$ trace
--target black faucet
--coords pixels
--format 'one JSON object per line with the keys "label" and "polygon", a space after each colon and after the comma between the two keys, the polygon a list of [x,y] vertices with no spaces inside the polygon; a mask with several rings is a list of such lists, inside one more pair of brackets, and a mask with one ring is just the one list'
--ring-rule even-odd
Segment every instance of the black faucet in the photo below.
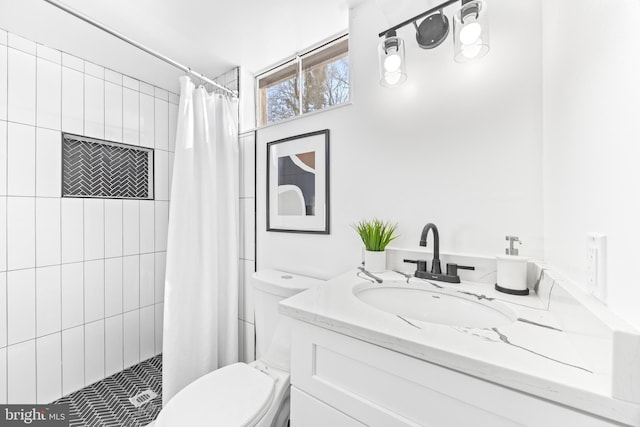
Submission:
{"label": "black faucet", "polygon": [[437,227],[433,223],[429,223],[424,226],[422,231],[420,240],[419,245],[425,247],[427,246],[427,240],[429,229],[433,231],[434,246],[431,273],[436,274],[442,274],[439,256],[439,235]]}
{"label": "black faucet", "polygon": [[460,278],[458,275],[458,269],[471,270],[475,270],[474,266],[465,266],[452,263],[447,263],[447,269],[446,274],[442,274],[439,256],[439,235],[437,227],[433,223],[429,223],[424,226],[421,235],[419,246],[427,247],[427,239],[430,229],[433,233],[434,239],[434,244],[433,257],[431,271],[427,273],[427,261],[423,260],[416,260],[404,259],[404,262],[417,264],[417,268],[414,274],[416,278],[429,279],[452,283],[460,283]]}

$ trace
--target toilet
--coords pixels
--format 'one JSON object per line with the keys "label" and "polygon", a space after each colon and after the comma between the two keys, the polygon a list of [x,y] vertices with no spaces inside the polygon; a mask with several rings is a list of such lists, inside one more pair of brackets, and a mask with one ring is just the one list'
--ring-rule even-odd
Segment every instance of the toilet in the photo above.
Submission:
{"label": "toilet", "polygon": [[252,279],[254,295],[256,342],[256,361],[249,363],[236,363],[218,369],[195,380],[175,395],[161,411],[153,427],[202,426],[243,427],[286,427],[289,420],[290,358],[290,328],[289,319],[278,314],[278,302],[323,282],[319,280],[276,270],[262,270],[253,274]]}

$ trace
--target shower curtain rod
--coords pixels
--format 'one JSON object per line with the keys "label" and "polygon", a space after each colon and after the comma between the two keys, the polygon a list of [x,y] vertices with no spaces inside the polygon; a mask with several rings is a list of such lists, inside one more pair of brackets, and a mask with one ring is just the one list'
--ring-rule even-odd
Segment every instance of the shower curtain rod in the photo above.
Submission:
{"label": "shower curtain rod", "polygon": [[139,43],[108,27],[94,20],[80,12],[54,0],[43,0],[46,2],[58,8],[115,37],[163,61],[183,71],[196,77],[201,80],[214,86],[219,89],[223,90],[233,96],[238,96],[237,92],[227,88],[213,81],[202,74],[195,71],[190,68],[183,65]]}

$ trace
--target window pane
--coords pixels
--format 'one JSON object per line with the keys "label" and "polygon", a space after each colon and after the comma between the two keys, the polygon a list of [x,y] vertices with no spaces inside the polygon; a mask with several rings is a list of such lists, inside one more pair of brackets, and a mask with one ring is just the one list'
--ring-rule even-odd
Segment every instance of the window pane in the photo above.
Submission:
{"label": "window pane", "polygon": [[267,123],[271,123],[299,115],[299,89],[298,80],[297,76],[267,88],[266,93],[266,105]]}
{"label": "window pane", "polygon": [[302,59],[302,69],[303,113],[315,111],[349,101],[349,73],[348,40],[344,39],[322,50]]}

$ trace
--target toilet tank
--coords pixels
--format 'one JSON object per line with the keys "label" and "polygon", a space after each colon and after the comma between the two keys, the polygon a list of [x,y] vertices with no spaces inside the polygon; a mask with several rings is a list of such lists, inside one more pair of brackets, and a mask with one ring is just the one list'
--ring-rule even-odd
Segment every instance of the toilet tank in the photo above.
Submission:
{"label": "toilet tank", "polygon": [[277,270],[261,270],[253,274],[252,281],[254,296],[254,307],[256,338],[256,358],[272,366],[289,372],[290,328],[290,320],[278,313],[278,302],[324,282],[321,280]]}

